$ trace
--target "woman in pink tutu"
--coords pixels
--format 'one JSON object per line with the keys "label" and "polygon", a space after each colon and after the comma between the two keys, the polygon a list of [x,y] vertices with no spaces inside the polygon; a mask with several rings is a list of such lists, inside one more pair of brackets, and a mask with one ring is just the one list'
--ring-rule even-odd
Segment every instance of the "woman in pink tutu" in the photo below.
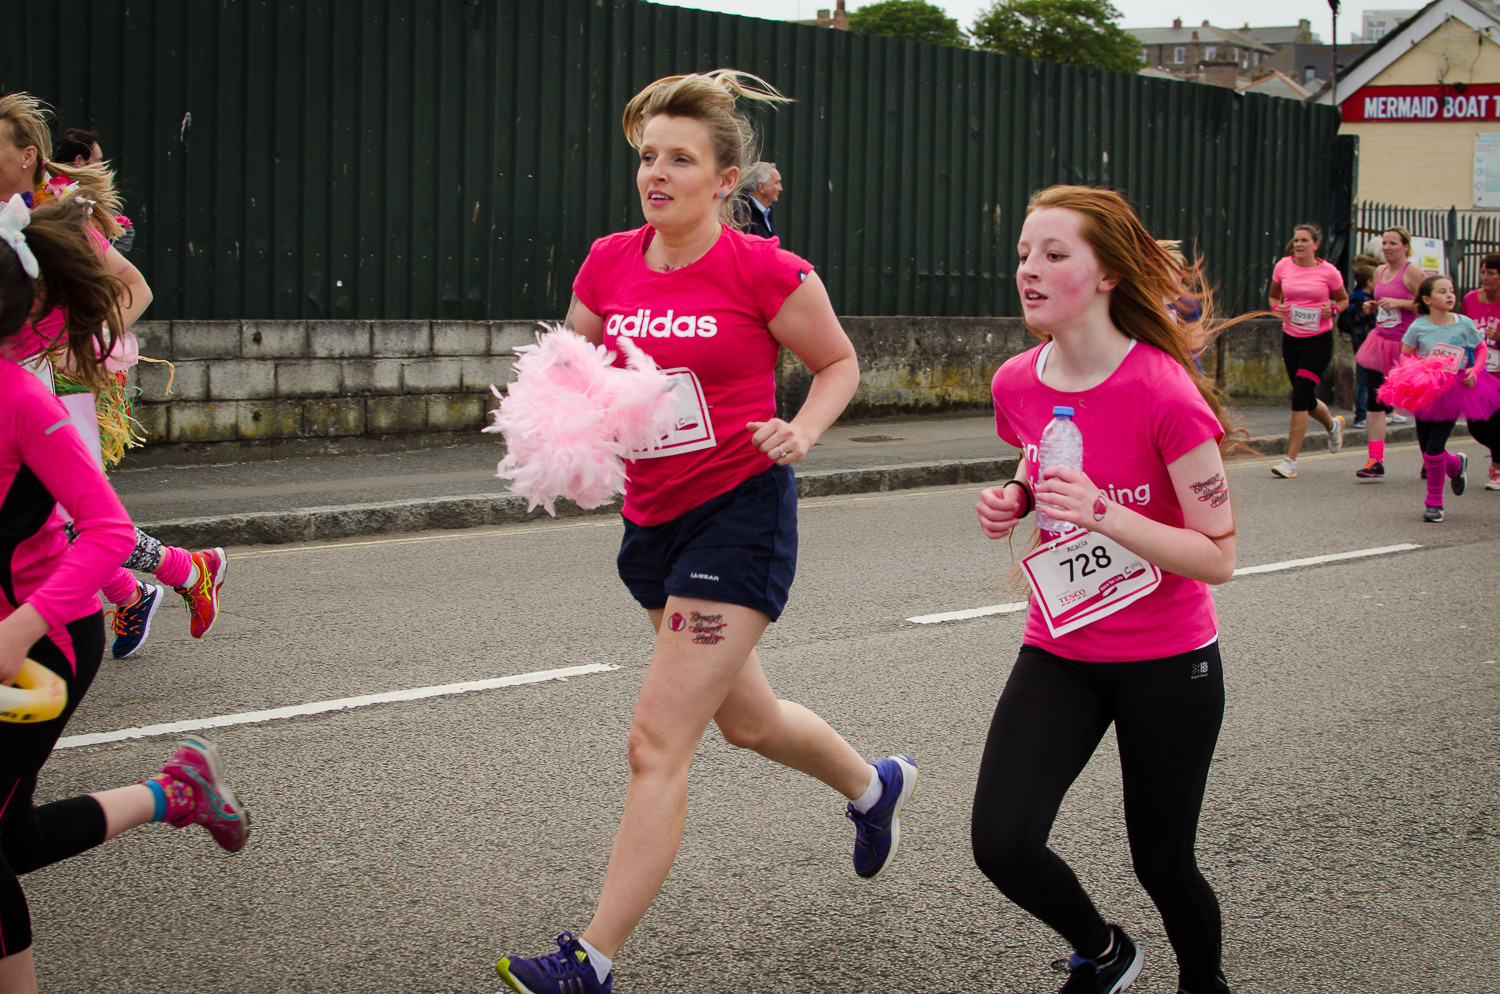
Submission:
{"label": "woman in pink tutu", "polygon": [[1378,394],[1381,402],[1406,407],[1415,413],[1428,490],[1422,520],[1434,523],[1444,521],[1443,494],[1444,482],[1451,480],[1451,490],[1456,497],[1466,492],[1467,453],[1449,453],[1445,447],[1458,418],[1485,419],[1500,408],[1500,381],[1484,371],[1487,349],[1483,335],[1471,318],[1455,313],[1457,299],[1452,280],[1445,276],[1432,276],[1423,281],[1417,293],[1417,316],[1402,338],[1402,355]]}
{"label": "woman in pink tutu", "polygon": [[1404,227],[1396,226],[1383,231],[1381,242],[1384,264],[1377,270],[1371,300],[1364,305],[1366,312],[1377,315],[1376,325],[1356,353],[1356,362],[1365,369],[1369,401],[1367,417],[1368,460],[1355,474],[1361,479],[1383,479],[1385,474],[1383,463],[1388,417],[1395,410],[1378,399],[1377,392],[1400,355],[1402,337],[1417,315],[1417,291],[1424,277],[1423,271],[1410,262],[1411,235]]}

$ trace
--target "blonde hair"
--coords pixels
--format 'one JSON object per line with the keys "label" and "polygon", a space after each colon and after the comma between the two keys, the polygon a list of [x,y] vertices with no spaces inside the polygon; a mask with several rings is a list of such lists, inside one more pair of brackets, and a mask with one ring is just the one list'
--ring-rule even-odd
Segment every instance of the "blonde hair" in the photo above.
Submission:
{"label": "blonde hair", "polygon": [[[759,77],[731,69],[719,69],[709,73],[668,76],[649,84],[627,103],[622,116],[622,129],[631,146],[640,149],[646,124],[653,116],[662,115],[696,119],[706,125],[717,169],[722,172],[732,167],[743,171],[745,164],[758,161],[758,141],[754,128],[746,115],[735,108],[739,98],[773,104],[792,102]],[[733,198],[733,193],[720,204],[720,219],[733,225]],[[737,194],[744,185],[745,176],[741,175],[733,192]]]}
{"label": "blonde hair", "polygon": [[1406,256],[1409,260],[1412,252],[1412,236],[1409,230],[1403,226],[1397,225],[1393,225],[1382,229],[1381,235],[1387,232],[1395,232],[1401,239],[1406,248]]}
{"label": "blonde hair", "polygon": [[[1188,263],[1185,257],[1153,239],[1127,201],[1115,191],[1093,187],[1057,185],[1032,194],[1026,215],[1045,208],[1064,208],[1082,217],[1081,235],[1093,250],[1103,271],[1119,280],[1110,294],[1109,313],[1113,325],[1127,336],[1156,347],[1178,362],[1190,377],[1224,429],[1221,452],[1235,447],[1234,435],[1244,433],[1233,426],[1216,385],[1195,365],[1193,352],[1206,346],[1213,305],[1212,292],[1204,280],[1201,263]],[[1189,325],[1180,325],[1168,315],[1161,302],[1185,296],[1199,300],[1203,317]],[[1030,328],[1039,339],[1048,337]]]}
{"label": "blonde hair", "polygon": [[33,146],[39,155],[31,180],[34,197],[51,177],[58,176],[79,184],[79,194],[93,206],[89,221],[108,239],[118,238],[124,230],[115,218],[120,211],[120,199],[115,189],[113,171],[103,164],[76,166],[50,161],[53,150],[45,103],[24,91],[0,96],[0,121],[8,122],[9,141],[20,151]]}

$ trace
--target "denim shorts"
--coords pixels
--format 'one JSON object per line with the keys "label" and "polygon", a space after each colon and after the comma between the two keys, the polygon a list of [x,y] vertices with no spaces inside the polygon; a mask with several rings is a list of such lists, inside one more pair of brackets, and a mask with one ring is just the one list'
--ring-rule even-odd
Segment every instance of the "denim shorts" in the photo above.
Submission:
{"label": "denim shorts", "polygon": [[617,560],[618,571],[633,597],[648,611],[665,607],[669,595],[751,607],[775,621],[784,609],[795,572],[798,539],[796,518],[797,490],[793,468],[781,464],[768,469],[675,518],[653,526],[642,526],[625,519],[625,530]]}

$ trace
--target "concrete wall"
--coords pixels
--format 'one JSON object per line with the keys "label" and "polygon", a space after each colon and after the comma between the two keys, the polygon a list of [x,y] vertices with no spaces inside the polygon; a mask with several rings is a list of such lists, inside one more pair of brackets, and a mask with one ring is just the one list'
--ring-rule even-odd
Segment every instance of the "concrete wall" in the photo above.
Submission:
{"label": "concrete wall", "polygon": [[[136,465],[263,458],[442,445],[483,438],[478,434],[495,402],[488,387],[512,381],[516,346],[534,341],[535,323],[527,321],[457,322],[433,321],[187,321],[139,323],[136,327],[144,356],[172,361],[175,371],[171,395],[167,396],[168,367],[143,361],[131,374],[141,391],[134,411],[149,440],[128,457]],[[1019,318],[844,317],[842,321],[861,359],[861,385],[843,418],[849,420],[990,408],[990,381],[1001,363],[1037,343]],[[1207,371],[1222,369],[1221,381],[1235,398],[1279,403],[1288,397],[1277,321],[1251,321],[1236,326],[1202,357]],[[794,355],[784,351],[778,372],[780,414],[790,418],[804,400],[812,378]],[[1343,383],[1346,407],[1353,362],[1343,340],[1326,393]]]}

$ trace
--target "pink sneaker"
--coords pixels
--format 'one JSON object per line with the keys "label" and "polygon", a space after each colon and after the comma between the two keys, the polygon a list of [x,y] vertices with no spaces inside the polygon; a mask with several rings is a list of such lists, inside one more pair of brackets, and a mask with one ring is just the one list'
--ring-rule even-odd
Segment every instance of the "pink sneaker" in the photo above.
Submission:
{"label": "pink sneaker", "polygon": [[183,740],[163,768],[163,774],[193,787],[194,812],[186,823],[197,823],[205,827],[219,846],[232,853],[242,850],[248,837],[251,819],[247,809],[223,781],[221,764],[217,748],[206,739],[192,737]]}
{"label": "pink sneaker", "polygon": [[1488,478],[1485,489],[1495,491],[1500,490],[1500,466],[1492,461],[1489,471]]}

